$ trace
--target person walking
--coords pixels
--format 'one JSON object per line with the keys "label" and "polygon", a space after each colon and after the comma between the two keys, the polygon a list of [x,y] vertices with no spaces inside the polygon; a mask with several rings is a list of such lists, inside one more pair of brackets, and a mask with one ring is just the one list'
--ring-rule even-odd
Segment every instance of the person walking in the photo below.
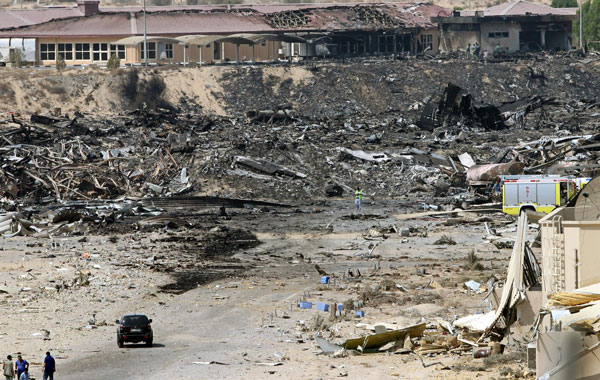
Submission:
{"label": "person walking", "polygon": [[356,209],[357,211],[361,211],[361,206],[363,195],[363,191],[359,188],[361,187],[357,187],[355,191],[355,201]]}
{"label": "person walking", "polygon": [[474,49],[474,55],[476,59],[479,59],[480,57],[480,46],[476,41]]}
{"label": "person walking", "polygon": [[3,366],[3,372],[5,376],[6,380],[14,380],[15,373],[14,366],[11,355],[7,355],[7,360],[4,361]]}
{"label": "person walking", "polygon": [[471,49],[471,43],[468,43],[467,47],[466,48],[466,59],[468,60],[470,59]]}
{"label": "person walking", "polygon": [[493,187],[493,198],[496,200],[502,200],[502,182],[500,178],[498,178],[494,184]]}
{"label": "person walking", "polygon": [[18,377],[18,380],[30,380],[30,377],[28,372],[28,368],[25,368],[24,372]]}
{"label": "person walking", "polygon": [[498,42],[494,49],[494,55],[496,56],[500,55],[502,48],[499,43],[500,42]]}
{"label": "person walking", "polygon": [[55,360],[54,359],[50,354],[50,352],[46,352],[46,356],[44,360],[42,368],[43,374],[43,380],[53,380],[53,375],[56,370]]}
{"label": "person walking", "polygon": [[25,370],[29,368],[29,363],[25,360],[23,359],[21,354],[19,354],[15,363],[15,368],[17,375],[17,380],[21,380],[21,374],[26,371]]}

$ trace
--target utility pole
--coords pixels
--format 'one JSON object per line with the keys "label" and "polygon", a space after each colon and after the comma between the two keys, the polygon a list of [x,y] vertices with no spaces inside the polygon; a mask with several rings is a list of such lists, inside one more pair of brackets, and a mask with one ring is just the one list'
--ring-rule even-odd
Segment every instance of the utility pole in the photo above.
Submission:
{"label": "utility pole", "polygon": [[145,66],[148,66],[148,51],[147,36],[146,17],[146,0],[143,0],[143,12],[144,20],[143,18],[144,24],[144,62]]}
{"label": "utility pole", "polygon": [[579,35],[580,49],[583,49],[583,23],[582,12],[583,14],[582,1],[584,0],[579,0],[579,19],[580,23],[579,28]]}

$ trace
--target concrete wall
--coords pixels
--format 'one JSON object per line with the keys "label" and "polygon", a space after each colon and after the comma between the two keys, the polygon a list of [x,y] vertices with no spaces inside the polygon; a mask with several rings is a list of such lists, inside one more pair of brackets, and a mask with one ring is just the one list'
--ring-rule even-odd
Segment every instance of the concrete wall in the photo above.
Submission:
{"label": "concrete wall", "polygon": [[421,35],[432,35],[433,49],[430,53],[437,54],[439,51],[439,42],[440,44],[438,30],[437,28],[433,29],[429,29],[423,30],[418,32],[417,37],[418,41],[421,41]]}
{"label": "concrete wall", "polygon": [[[553,275],[559,270],[556,266],[558,262],[562,262],[562,266],[566,268],[564,265],[565,253],[565,241],[564,230],[562,222],[574,219],[574,208],[561,207],[556,209],[539,221],[541,232],[542,258],[542,288],[544,298],[556,291],[560,291],[565,290],[566,284],[559,278]],[[557,290],[552,284],[556,281],[560,282]],[[553,257],[556,252],[560,258],[558,261]],[[570,283],[568,289],[573,289],[574,283]],[[573,274],[569,274],[570,279]]]}
{"label": "concrete wall", "polygon": [[[513,23],[481,23],[480,27],[481,29],[481,49],[482,53],[487,50],[489,54],[493,53],[498,43],[499,43],[503,50],[511,53],[519,51],[519,33],[521,29],[519,24]],[[497,32],[508,32],[509,36],[508,37],[492,38],[488,37],[490,32],[494,33]]]}
{"label": "concrete wall", "polygon": [[445,40],[445,47],[444,45],[444,41],[440,41],[439,48],[443,50],[447,49],[449,51],[464,51],[469,43],[472,45],[476,42],[481,44],[480,41],[480,31],[443,31],[441,36],[439,37]]}
{"label": "concrete wall", "polygon": [[555,371],[547,377],[543,377],[550,380],[587,380],[598,379],[600,376],[600,346],[595,346],[598,342],[598,337],[594,335],[585,336],[579,332],[569,331],[549,331],[545,332],[539,332],[536,344],[536,374],[538,378],[541,378],[547,373],[560,365],[560,370]]}
{"label": "concrete wall", "polygon": [[554,291],[551,285],[553,274],[557,272],[557,262],[561,261],[564,268],[564,286],[562,290],[568,291],[600,282],[600,272],[597,265],[597,249],[600,245],[600,221],[574,221],[574,208],[559,208],[538,222],[541,228],[542,258],[543,279],[542,284],[545,297]]}
{"label": "concrete wall", "polygon": [[598,248],[600,245],[600,221],[563,221],[565,240],[565,278],[567,287],[566,291],[594,284],[600,282],[600,272],[598,269]]}

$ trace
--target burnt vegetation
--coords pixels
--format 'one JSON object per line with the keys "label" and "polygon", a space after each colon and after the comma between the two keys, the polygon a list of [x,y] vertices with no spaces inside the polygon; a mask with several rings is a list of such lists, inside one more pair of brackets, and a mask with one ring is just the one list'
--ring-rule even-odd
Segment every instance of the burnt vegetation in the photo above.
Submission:
{"label": "burnt vegetation", "polygon": [[156,74],[152,74],[147,78],[141,78],[137,70],[129,70],[124,74],[121,84],[120,93],[123,100],[123,107],[131,109],[140,109],[145,108],[152,109],[156,108],[173,109],[172,105],[165,99],[165,94],[167,86],[163,78]]}

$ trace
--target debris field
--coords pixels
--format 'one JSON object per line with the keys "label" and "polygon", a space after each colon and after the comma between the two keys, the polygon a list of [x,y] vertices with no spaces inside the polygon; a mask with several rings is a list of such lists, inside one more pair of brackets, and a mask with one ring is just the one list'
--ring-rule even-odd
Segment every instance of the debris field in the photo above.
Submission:
{"label": "debris field", "polygon": [[[110,369],[102,363],[118,353],[135,359],[149,354],[146,365],[138,364],[141,377],[210,375],[216,378],[264,378],[273,373],[290,379],[301,369],[307,379],[346,377],[483,379],[535,378],[526,360],[526,343],[516,338],[506,341],[502,327],[484,331],[463,316],[491,314],[499,302],[490,302],[490,292],[502,293],[513,246],[530,246],[526,259],[534,277],[541,252],[536,244],[537,224],[526,227],[502,212],[489,190],[498,174],[562,174],[593,177],[599,166],[600,136],[597,131],[600,59],[593,55],[542,54],[468,63],[458,58],[405,60],[363,59],[302,65],[186,69],[166,68],[141,71],[140,76],[165,81],[161,105],[145,103],[136,109],[118,98],[126,73],[68,72],[51,80],[54,87],[69,84],[62,101],[35,112],[16,108],[22,100],[6,103],[0,124],[1,232],[4,238],[0,295],[4,344],[31,358],[32,369],[39,371],[38,357],[51,348],[66,379],[80,376],[74,363],[85,359],[91,372],[110,377],[136,364],[121,363]],[[155,342],[166,342],[150,349],[117,349],[112,322],[122,314],[136,310],[155,315]],[[198,75],[190,70],[207,70],[219,86],[200,86],[205,96],[171,87],[171,78]],[[10,84],[0,83],[0,90],[10,94],[11,86],[34,89],[49,78],[31,76]],[[96,77],[98,94],[87,100],[86,108],[76,95]],[[210,333],[175,322],[179,312],[210,328]],[[365,190],[362,212],[355,212],[353,200],[356,186]],[[228,321],[220,337],[217,322],[203,316],[220,314]],[[161,373],[151,361],[169,354]],[[182,343],[174,337],[195,336],[199,342]],[[532,244],[514,236],[519,230]],[[224,349],[210,347],[225,339]],[[82,85],[72,78],[86,76]]]}

